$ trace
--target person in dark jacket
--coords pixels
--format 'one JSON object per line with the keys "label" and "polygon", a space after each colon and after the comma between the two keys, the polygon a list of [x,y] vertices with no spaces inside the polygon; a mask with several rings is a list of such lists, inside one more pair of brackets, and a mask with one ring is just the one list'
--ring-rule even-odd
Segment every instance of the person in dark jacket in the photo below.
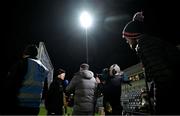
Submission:
{"label": "person in dark jacket", "polygon": [[46,108],[48,113],[46,114],[51,115],[63,115],[64,98],[64,91],[65,87],[64,82],[65,74],[65,70],[61,69],[58,69],[57,72],[56,72],[52,83],[51,83],[47,93],[47,98],[46,96],[45,102]]}
{"label": "person in dark jacket", "polygon": [[179,107],[177,107],[177,104],[180,104],[180,95],[176,92],[179,91],[179,84],[180,80],[179,73],[179,68],[175,68],[180,66],[180,51],[176,48],[178,47],[174,46],[167,42],[157,37],[150,35],[145,32],[144,21],[143,22],[144,17],[142,12],[137,12],[134,16],[133,20],[127,23],[122,32],[123,38],[125,38],[131,47],[132,49],[136,49],[138,55],[143,65],[145,70],[146,80],[154,83],[155,88],[153,90],[155,91],[154,96],[155,94],[155,112],[151,112],[159,115],[165,115],[180,114],[179,111]]}
{"label": "person in dark jacket", "polygon": [[104,102],[107,102],[103,104],[105,104],[105,111],[106,115],[122,115],[122,111],[123,109],[121,105],[121,89],[122,83],[126,83],[130,84],[128,80],[126,80],[128,81],[124,80],[123,74],[122,76],[123,72],[119,69],[121,68],[116,64],[113,64],[109,69],[109,76],[111,76],[107,78],[109,78],[104,87]]}
{"label": "person in dark jacket", "polygon": [[76,115],[92,115],[94,114],[95,100],[95,94],[97,86],[97,83],[95,79],[94,74],[93,72],[89,70],[89,65],[84,63],[80,65],[80,71],[76,73],[70,82],[70,83],[66,88],[67,92],[74,93],[74,100],[73,113],[71,114]]}
{"label": "person in dark jacket", "polygon": [[[36,57],[38,53],[38,49],[36,45],[28,45],[25,49],[23,53],[23,57],[18,63],[14,65],[10,71],[8,73],[7,79],[5,84],[4,85],[4,89],[10,94],[4,94],[7,95],[5,99],[7,99],[7,103],[5,104],[9,105],[5,108],[8,108],[6,113],[4,114],[23,115],[38,115],[40,109],[41,97],[42,92],[45,79],[45,77],[46,79],[48,74],[48,70],[41,62],[41,61],[36,58]],[[8,110],[9,108],[9,112]]]}

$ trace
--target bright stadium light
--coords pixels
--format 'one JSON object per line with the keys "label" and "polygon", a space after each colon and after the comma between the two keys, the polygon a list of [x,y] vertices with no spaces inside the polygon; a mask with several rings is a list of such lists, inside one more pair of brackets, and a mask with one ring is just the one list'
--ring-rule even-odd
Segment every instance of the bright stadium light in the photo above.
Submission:
{"label": "bright stadium light", "polygon": [[89,13],[85,11],[81,13],[83,14],[80,15],[80,22],[82,26],[83,27],[87,29],[88,28],[92,25],[92,19]]}

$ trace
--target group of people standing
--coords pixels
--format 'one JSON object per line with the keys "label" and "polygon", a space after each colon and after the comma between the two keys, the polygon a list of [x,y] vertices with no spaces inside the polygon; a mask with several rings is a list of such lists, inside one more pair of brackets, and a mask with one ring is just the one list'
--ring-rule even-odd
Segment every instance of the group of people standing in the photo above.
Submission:
{"label": "group of people standing", "polygon": [[[38,51],[37,47],[34,45],[28,45],[25,49],[23,53],[23,58],[16,64],[12,68],[8,73],[7,79],[4,85],[6,94],[5,93],[3,99],[12,105],[7,104],[7,102],[3,104],[4,107],[1,113],[3,114],[18,115],[38,115],[42,98],[43,97],[45,101],[45,107],[47,111],[47,115],[63,115],[63,109],[66,108],[67,104],[65,104],[65,96],[74,93],[73,100],[74,98],[73,109],[73,115],[94,115],[95,111],[95,106],[98,92],[98,84],[101,83],[91,70],[89,70],[89,65],[85,63],[81,64],[78,72],[74,74],[74,75],[69,84],[65,78],[66,71],[62,69],[58,69],[54,74],[54,78],[49,87],[47,85],[47,81],[48,69],[36,58]],[[111,105],[113,109],[111,114],[119,114],[122,110],[120,103],[120,97],[121,91],[118,90],[121,89],[121,83],[120,72],[120,68],[117,64],[113,64],[110,68],[109,74],[114,78],[108,83],[104,93],[106,93],[107,99]],[[11,109],[11,112],[8,110]]]}
{"label": "group of people standing", "polygon": [[[144,21],[144,17],[142,12],[136,13],[131,21],[127,23],[122,33],[123,36],[127,41],[131,48],[136,50],[145,70],[146,81],[152,82],[154,86],[153,90],[155,90],[153,96],[155,102],[155,106],[154,110],[152,114],[179,114],[178,108],[175,104],[180,104],[180,97],[177,92],[179,87],[179,71],[178,67],[180,66],[180,51],[174,46],[156,37],[149,35],[145,32]],[[1,114],[25,114],[38,115],[45,81],[47,77],[48,73],[48,69],[36,58],[37,54],[37,47],[33,45],[29,45],[25,50],[23,55],[23,59],[19,62],[9,71],[6,83],[4,83],[4,89],[3,94],[6,101],[3,105],[5,107]],[[56,72],[58,72],[55,76],[45,95],[45,105],[49,115],[63,115],[62,107],[64,106],[63,98],[64,100],[64,92],[74,94],[74,98],[73,115],[93,115],[95,110],[95,105],[97,96],[97,92],[100,84],[102,84],[94,74],[93,72],[89,70],[89,65],[85,63],[81,64],[78,72],[74,74],[74,76],[69,84],[64,82],[65,74],[65,70],[61,69]],[[120,97],[121,97],[121,82],[129,83],[123,80],[123,74],[120,68],[117,64],[113,64],[107,71],[108,72],[106,76],[107,78],[105,83],[103,86],[104,104],[105,108],[108,103],[111,106],[112,110],[110,113],[112,115],[122,115],[122,109]],[[12,105],[7,104],[7,99],[10,104]],[[105,111],[106,115],[109,113]],[[56,107],[55,104],[59,104]]]}

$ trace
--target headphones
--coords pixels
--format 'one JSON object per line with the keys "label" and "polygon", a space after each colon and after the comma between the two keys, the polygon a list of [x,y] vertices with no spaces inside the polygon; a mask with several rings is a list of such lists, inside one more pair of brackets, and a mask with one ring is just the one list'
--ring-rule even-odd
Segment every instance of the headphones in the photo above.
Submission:
{"label": "headphones", "polygon": [[117,64],[113,64],[112,68],[113,66],[112,72],[113,76],[118,72],[114,69],[116,65]]}
{"label": "headphones", "polygon": [[113,66],[112,64],[109,70],[110,70],[110,74],[109,72],[110,76],[113,76],[119,73],[120,73],[120,68],[117,64],[113,64]]}

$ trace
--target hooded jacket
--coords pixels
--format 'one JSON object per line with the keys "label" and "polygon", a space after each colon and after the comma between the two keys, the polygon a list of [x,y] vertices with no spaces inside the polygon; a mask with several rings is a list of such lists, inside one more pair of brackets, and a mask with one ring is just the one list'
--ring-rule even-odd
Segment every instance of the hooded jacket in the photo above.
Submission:
{"label": "hooded jacket", "polygon": [[74,103],[73,114],[83,114],[83,112],[89,113],[93,113],[94,111],[95,96],[95,92],[97,85],[96,80],[95,80],[93,72],[92,72],[88,70],[82,70],[75,74],[70,83],[66,88],[67,92],[74,92]]}

